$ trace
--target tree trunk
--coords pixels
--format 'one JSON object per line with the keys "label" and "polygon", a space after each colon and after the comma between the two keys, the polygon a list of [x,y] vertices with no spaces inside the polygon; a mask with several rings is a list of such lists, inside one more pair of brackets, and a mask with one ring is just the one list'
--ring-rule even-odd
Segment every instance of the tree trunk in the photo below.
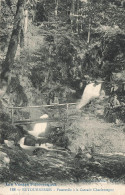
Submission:
{"label": "tree trunk", "polygon": [[25,10],[25,14],[24,25],[24,45],[27,45],[28,42],[27,37],[28,23],[28,10]]}
{"label": "tree trunk", "polygon": [[25,10],[25,16],[24,29],[24,33],[27,33],[28,23],[28,10]]}
{"label": "tree trunk", "polygon": [[56,3],[55,10],[55,16],[59,15],[58,14],[58,0],[55,0],[55,5]]}
{"label": "tree trunk", "polygon": [[90,39],[91,31],[91,19],[89,19],[89,25],[88,34],[88,38],[87,42],[90,43]]}
{"label": "tree trunk", "polygon": [[20,33],[23,27],[24,19],[24,8],[25,0],[18,0],[17,7],[16,15],[15,16],[14,20],[14,24],[12,33],[8,48],[8,49],[5,60],[2,66],[1,80],[3,81],[4,80],[5,82],[9,82],[9,76],[10,70],[13,65],[17,49],[19,41],[20,41]]}
{"label": "tree trunk", "polygon": [[76,25],[77,23],[76,32],[79,33],[79,0],[77,0],[77,20]]}
{"label": "tree trunk", "polygon": [[75,13],[75,4],[74,0],[72,0],[72,12],[71,10],[73,16]]}

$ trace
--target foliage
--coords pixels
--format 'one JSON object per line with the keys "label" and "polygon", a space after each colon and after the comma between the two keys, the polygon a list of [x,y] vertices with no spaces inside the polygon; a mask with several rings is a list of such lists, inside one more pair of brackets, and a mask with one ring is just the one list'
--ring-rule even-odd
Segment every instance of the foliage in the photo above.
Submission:
{"label": "foliage", "polygon": [[4,140],[12,140],[16,143],[18,142],[16,141],[20,141],[19,140],[23,135],[21,131],[16,127],[11,124],[12,121],[11,121],[9,113],[8,113],[1,111],[0,114],[0,136],[1,134],[0,138],[0,142],[3,143]]}
{"label": "foliage", "polygon": [[66,149],[67,149],[69,145],[69,141],[68,137],[67,137],[65,132],[65,128],[59,127],[53,127],[55,128],[50,128],[47,133],[47,135],[46,135],[50,143],[52,143],[57,146],[62,147]]}
{"label": "foliage", "polygon": [[[124,18],[124,1],[107,1],[107,0],[98,2],[90,0],[86,1],[70,0],[66,1],[52,2],[49,0],[44,1],[40,0],[35,7],[35,5],[32,1],[28,9],[31,15],[31,11],[35,11],[35,18],[32,22],[29,16],[29,30],[27,33],[29,44],[24,46],[21,51],[19,60],[15,59],[15,64],[12,68],[13,74],[17,73],[17,77],[20,77],[20,85],[22,85],[22,96],[27,92],[29,104],[34,102],[40,96],[45,100],[44,93],[49,97],[50,91],[56,91],[56,87],[61,89],[58,92],[62,94],[62,87],[65,95],[65,92],[68,87],[69,91],[75,90],[78,98],[83,88],[80,87],[81,83],[86,80],[85,76],[88,75],[91,79],[101,78],[106,81],[110,82],[110,78],[114,72],[120,72],[124,69],[125,49],[124,45],[125,37],[124,31],[125,27]],[[2,13],[4,18],[7,19],[3,22],[4,26],[13,25],[13,17],[10,10],[7,15],[5,17],[4,14],[10,8],[7,6],[13,3],[4,3],[5,6]],[[7,38],[12,30],[12,26],[10,31],[5,31]],[[22,81],[25,80],[26,84]],[[5,48],[4,53],[5,55]]]}

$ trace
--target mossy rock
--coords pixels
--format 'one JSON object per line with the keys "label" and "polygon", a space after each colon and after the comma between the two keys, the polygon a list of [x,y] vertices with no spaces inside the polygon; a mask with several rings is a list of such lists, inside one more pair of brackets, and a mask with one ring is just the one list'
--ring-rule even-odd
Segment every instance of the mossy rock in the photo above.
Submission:
{"label": "mossy rock", "polygon": [[34,137],[30,136],[26,136],[24,141],[24,145],[31,146],[35,146],[36,142],[36,139]]}

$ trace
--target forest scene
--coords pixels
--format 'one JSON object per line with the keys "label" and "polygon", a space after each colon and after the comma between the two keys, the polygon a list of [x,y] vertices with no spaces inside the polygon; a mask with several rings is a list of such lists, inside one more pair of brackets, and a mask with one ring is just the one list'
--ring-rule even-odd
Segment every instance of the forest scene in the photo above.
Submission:
{"label": "forest scene", "polygon": [[46,182],[63,184],[67,183],[74,184],[78,184],[82,182],[97,182],[103,179],[107,182],[112,183],[125,184],[125,75],[125,0],[16,0],[0,0],[0,183],[17,181],[15,182]]}

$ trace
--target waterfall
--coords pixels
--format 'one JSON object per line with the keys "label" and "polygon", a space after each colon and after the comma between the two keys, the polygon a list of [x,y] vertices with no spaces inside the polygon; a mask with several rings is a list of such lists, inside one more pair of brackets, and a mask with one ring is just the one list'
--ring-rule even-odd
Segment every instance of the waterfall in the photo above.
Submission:
{"label": "waterfall", "polygon": [[[35,137],[39,137],[39,135],[43,133],[44,134],[46,130],[47,126],[47,122],[43,122],[39,123],[36,123],[32,131],[27,132]],[[49,117],[47,116],[49,115],[45,114],[40,117],[41,119],[45,119]]]}
{"label": "waterfall", "polygon": [[19,142],[20,146],[24,145],[25,137],[22,137]]}
{"label": "waterfall", "polygon": [[85,88],[81,99],[77,106],[77,109],[80,109],[87,104],[93,99],[98,98],[100,96],[101,84],[95,85],[95,83],[92,83],[88,84]]}

